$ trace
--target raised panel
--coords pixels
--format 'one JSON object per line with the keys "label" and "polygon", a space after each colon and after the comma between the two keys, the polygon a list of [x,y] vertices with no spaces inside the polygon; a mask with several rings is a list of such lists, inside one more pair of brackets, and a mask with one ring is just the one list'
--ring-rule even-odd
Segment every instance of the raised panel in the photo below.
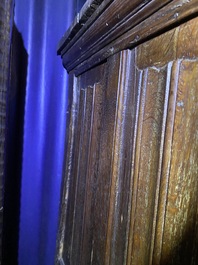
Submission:
{"label": "raised panel", "polygon": [[84,93],[85,95],[83,105],[83,109],[84,116],[81,123],[80,130],[81,130],[79,147],[78,152],[78,157],[76,181],[76,185],[74,203],[73,224],[72,230],[71,253],[71,262],[76,265],[79,258],[79,250],[81,247],[82,236],[83,222],[82,223],[83,215],[83,207],[85,203],[85,188],[87,180],[87,168],[89,152],[89,145],[91,122],[92,107],[93,97],[93,91],[92,87],[87,87]]}
{"label": "raised panel", "polygon": [[[198,184],[197,173],[198,167],[197,162],[198,152],[197,145],[198,141],[197,136],[198,127],[196,116],[198,112],[197,97],[197,62],[198,64],[196,39],[197,33],[196,27],[198,20],[194,19],[185,24],[154,39],[144,44],[137,48],[137,66],[147,73],[145,100],[141,105],[144,105],[144,114],[149,117],[150,122],[147,125],[147,119],[142,118],[141,124],[143,132],[141,136],[140,149],[140,163],[138,160],[138,184],[137,189],[138,195],[135,204],[135,215],[131,217],[134,224],[131,231],[131,250],[129,249],[130,264],[197,264],[197,198]],[[147,94],[151,87],[152,100],[149,100],[149,94]],[[190,45],[186,36],[192,36]],[[141,153],[145,164],[141,165]],[[157,93],[158,88],[161,87],[161,92]],[[163,42],[162,48],[158,45]],[[152,137],[156,134],[157,138]],[[146,137],[143,136],[148,133]]]}
{"label": "raised panel", "polygon": [[138,121],[136,149],[134,172],[133,178],[134,178],[134,192],[132,208],[130,240],[132,240],[131,250],[131,264],[145,264],[149,261],[152,245],[153,219],[155,212],[155,208],[156,190],[158,189],[159,181],[159,172],[161,164],[161,148],[163,140],[163,134],[164,120],[166,116],[166,111],[165,107],[167,100],[166,82],[168,77],[167,67],[162,69],[150,68],[143,70],[141,89],[141,94],[139,116]]}
{"label": "raised panel", "polygon": [[175,111],[174,118],[174,125],[172,134],[171,153],[170,155],[171,163],[166,174],[169,175],[167,191],[167,195],[165,219],[163,232],[162,245],[162,257],[161,262],[164,264],[197,264],[197,243],[198,237],[197,230],[198,228],[197,223],[198,195],[197,197],[198,185],[198,167],[197,163],[198,153],[198,123],[197,119],[198,107],[197,101],[198,95],[197,96],[198,81],[197,77],[198,69],[198,61],[191,61],[185,60],[178,63],[178,81],[175,90],[177,90],[177,95],[174,104]]}
{"label": "raised panel", "polygon": [[197,79],[198,67],[197,47],[198,17],[178,27],[148,41],[131,50],[125,50],[110,57],[100,65],[74,78],[74,92],[73,107],[71,114],[70,133],[71,139],[68,146],[69,159],[66,163],[66,177],[69,181],[63,195],[65,218],[62,224],[62,238],[59,244],[59,259],[70,265],[104,265],[189,264],[197,264],[198,260],[197,250],[198,234],[197,214],[198,168],[197,160],[198,156],[198,126],[197,119],[198,107],[197,103],[198,83]]}
{"label": "raised panel", "polygon": [[119,78],[117,84],[118,94],[114,130],[114,140],[112,152],[113,158],[111,168],[111,187],[110,192],[111,192],[109,213],[108,222],[108,231],[107,235],[105,264],[124,264],[126,258],[128,235],[130,218],[129,217],[129,208],[131,201],[131,160],[134,153],[134,143],[136,123],[136,118],[137,100],[139,95],[139,91],[135,89],[138,78],[139,80],[139,75],[136,71],[134,66],[135,60],[135,53],[130,51],[125,51],[120,54]]}
{"label": "raised panel", "polygon": [[77,78],[73,78],[74,83],[70,83],[73,91],[73,103],[70,110],[70,117],[67,151],[67,156],[65,168],[66,172],[65,181],[63,184],[62,201],[63,202],[60,226],[59,241],[59,249],[58,260],[66,263],[77,264],[81,261],[82,264],[89,264],[91,261],[100,263],[104,261],[107,227],[109,193],[111,180],[110,169],[112,153],[114,123],[117,95],[116,82],[116,78],[112,78],[119,68],[118,60],[119,56],[115,56],[109,63],[103,64]]}
{"label": "raised panel", "polygon": [[89,153],[87,169],[86,183],[85,200],[83,222],[83,233],[81,253],[81,260],[82,264],[88,264],[93,259],[94,243],[93,234],[95,229],[94,225],[95,213],[98,210],[96,198],[96,194],[98,178],[97,172],[98,168],[98,164],[100,155],[100,143],[98,140],[101,136],[102,117],[103,109],[102,105],[104,97],[104,91],[100,84],[95,84],[93,88],[94,97],[93,100],[93,106],[92,119],[90,140],[89,147]]}

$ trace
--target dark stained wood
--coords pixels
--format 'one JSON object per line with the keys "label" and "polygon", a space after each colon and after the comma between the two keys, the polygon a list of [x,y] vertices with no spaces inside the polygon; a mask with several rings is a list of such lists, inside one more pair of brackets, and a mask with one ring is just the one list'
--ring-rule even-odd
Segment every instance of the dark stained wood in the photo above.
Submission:
{"label": "dark stained wood", "polygon": [[[198,9],[197,0],[187,1],[183,3],[183,0],[179,0],[181,1],[174,2],[176,6],[172,6],[172,4],[167,5],[166,7],[155,13],[150,17],[139,24],[124,34],[107,45],[108,46],[102,47],[99,51],[94,50],[92,56],[89,55],[83,62],[79,63],[80,59],[79,57],[77,58],[78,62],[77,62],[76,66],[70,66],[64,63],[64,61],[67,57],[63,55],[63,64],[68,71],[74,68],[76,76],[78,75],[94,66],[96,64],[100,63],[107,58],[112,55],[124,49],[133,48],[145,41],[156,36],[161,34],[162,32],[174,27],[180,23],[193,17],[197,15]],[[73,65],[74,60],[70,61]],[[141,14],[138,15],[141,16]]]}
{"label": "dark stained wood", "polygon": [[107,1],[101,0],[90,0],[85,2],[85,4],[75,18],[72,25],[70,27],[60,41],[58,47],[58,54],[60,55],[63,48],[65,51],[65,46],[67,46],[67,50],[71,46],[71,42],[76,42],[74,41],[80,37],[90,26],[94,21],[104,10],[113,0],[105,0]]}
{"label": "dark stained wood", "polygon": [[103,106],[104,92],[104,88],[99,84],[95,84],[93,88],[94,97],[93,100],[93,107],[92,116],[91,129],[89,149],[89,155],[87,167],[86,185],[85,192],[85,200],[83,222],[83,236],[81,250],[81,259],[80,259],[83,264],[88,264],[93,256],[93,244],[94,222],[95,202],[95,198],[97,182],[97,177],[98,163],[100,155],[100,141],[97,140],[101,137],[102,116]]}
{"label": "dark stained wood", "polygon": [[[138,63],[140,68],[153,65],[154,69],[161,72],[166,66],[167,72],[166,89],[169,89],[169,98],[167,111],[164,113],[167,115],[166,122],[163,126],[164,130],[163,158],[161,166],[161,172],[159,176],[160,186],[157,187],[156,198],[159,202],[158,209],[155,209],[157,218],[155,237],[154,250],[153,264],[160,264],[161,255],[163,254],[162,249],[169,249],[169,254],[167,251],[162,260],[162,264],[187,264],[193,255],[188,249],[190,237],[197,241],[196,229],[197,197],[193,193],[198,191],[197,183],[197,179],[195,171],[189,176],[185,183],[183,178],[183,184],[186,188],[189,183],[193,182],[193,187],[185,189],[189,197],[193,202],[189,207],[184,202],[187,213],[192,206],[192,213],[193,217],[188,217],[190,229],[186,231],[188,229],[185,225],[181,226],[183,221],[175,220],[174,214],[178,211],[183,216],[185,212],[178,204],[176,212],[170,207],[172,214],[172,225],[177,221],[175,225],[181,234],[180,239],[172,237],[165,241],[163,239],[165,235],[164,227],[166,223],[167,214],[169,185],[174,181],[172,185],[175,189],[179,184],[179,180],[175,177],[181,173],[173,173],[172,180],[170,168],[171,165],[177,168],[181,166],[183,160],[188,159],[184,153],[182,158],[180,148],[177,146],[174,157],[181,159],[177,164],[173,159],[173,150],[174,129],[178,134],[176,138],[177,140],[181,139],[181,144],[186,142],[189,133],[192,137],[192,140],[196,147],[197,147],[197,133],[189,129],[187,130],[183,127],[181,118],[176,121],[175,113],[180,106],[184,116],[183,121],[188,122],[187,113],[191,116],[191,120],[197,129],[197,124],[192,115],[195,113],[196,103],[192,104],[190,109],[189,104],[184,109],[184,101],[179,99],[184,90],[191,91],[190,96],[186,96],[186,100],[197,100],[197,95],[194,94],[194,87],[197,87],[197,80],[193,73],[197,71],[197,49],[196,42],[197,30],[195,30],[197,23],[197,19],[195,19],[167,33],[140,46],[139,49]],[[192,36],[191,41],[191,45],[188,54],[185,49],[183,41],[187,40],[187,36]],[[198,156],[197,150],[190,147],[187,141],[188,149],[194,159]],[[173,231],[169,222],[166,233],[173,236]],[[188,167],[184,166],[183,168],[192,170],[198,166],[193,164]],[[190,71],[186,70],[182,75],[184,65],[189,65]],[[158,48],[160,43],[165,43],[165,39],[168,44],[161,46],[161,53]],[[185,194],[180,192],[181,201],[185,200]],[[183,133],[178,131],[177,123],[179,123]],[[191,218],[195,223],[190,225]],[[177,254],[172,255],[176,248]],[[188,88],[186,87],[185,82],[188,82]],[[171,244],[175,239],[175,245]],[[167,99],[164,105],[167,106]],[[184,81],[186,77],[188,81]],[[176,246],[180,244],[183,246]],[[155,225],[155,221],[152,223]],[[194,264],[192,259],[192,264]]]}
{"label": "dark stained wood", "polygon": [[[117,82],[118,94],[117,105],[114,129],[113,160],[111,167],[111,190],[110,205],[108,221],[108,228],[106,248],[106,255],[105,264],[123,264],[126,259],[127,242],[129,225],[128,208],[130,203],[131,195],[130,187],[131,181],[130,174],[131,176],[131,162],[134,146],[133,142],[136,117],[136,105],[138,90],[131,88],[131,84],[136,84],[136,73],[134,65],[135,59],[135,52],[125,51],[121,53],[119,63],[120,65],[118,75],[118,84]],[[122,233],[122,237],[118,236]]]}
{"label": "dark stained wood", "polygon": [[[86,32],[70,49],[66,57],[65,56],[63,61],[65,65],[70,70],[80,63],[89,58],[99,50],[107,45],[116,39],[123,33],[132,28],[142,21],[150,15],[151,15],[158,9],[165,4],[171,0],[167,0],[162,2],[156,1],[138,1],[140,0],[132,1],[128,0],[122,3],[118,0],[112,3],[109,8],[104,11],[101,17],[99,17],[95,23]],[[78,59],[70,64],[69,63],[71,58],[74,58],[74,56],[79,55],[75,58]],[[110,55],[115,54],[114,49],[112,49],[109,54]],[[63,50],[61,54],[63,54],[67,51]],[[118,15],[115,16],[115,10]],[[88,54],[85,52],[88,48]]]}
{"label": "dark stained wood", "polygon": [[83,222],[82,223],[83,215],[83,210],[85,202],[85,188],[87,180],[87,166],[89,154],[89,143],[91,124],[92,105],[93,97],[93,88],[88,86],[85,91],[84,110],[84,119],[82,119],[81,128],[80,144],[79,149],[78,159],[78,163],[77,167],[78,167],[76,184],[75,197],[74,214],[73,218],[73,222],[72,243],[71,241],[72,249],[72,254],[71,261],[73,264],[77,264],[80,257],[78,256],[79,250],[81,247],[82,236]]}
{"label": "dark stained wood", "polygon": [[7,105],[8,86],[9,82],[10,71],[9,67],[10,59],[11,35],[12,28],[13,10],[13,0],[2,0],[0,3],[0,265],[2,261],[2,248],[3,226],[4,200],[5,180],[5,153],[6,131]]}
{"label": "dark stained wood", "polygon": [[132,225],[132,247],[131,260],[132,264],[148,264],[151,247],[151,244],[147,244],[152,241],[152,230],[155,201],[155,195],[158,172],[160,164],[159,157],[160,159],[161,136],[160,132],[163,125],[163,110],[166,91],[166,69],[162,69],[162,71],[158,71],[157,69],[145,69],[143,72],[142,85],[142,92],[140,104],[141,109],[138,124],[137,134],[138,136],[136,146],[137,144],[137,165],[135,161],[134,179],[136,182],[135,188],[138,190],[135,193],[136,198],[133,199],[135,204],[131,206],[136,208],[134,210],[134,216],[130,216],[133,220]]}
{"label": "dark stained wood", "polygon": [[125,2],[117,0],[112,3],[100,16],[93,25],[89,27],[83,34],[78,33],[80,38],[73,43],[71,39],[71,48],[69,44],[69,50],[65,47],[61,52],[63,59],[63,63],[68,71],[75,69],[75,73],[79,74],[104,60],[113,54],[121,50],[134,47],[143,41],[152,37],[157,34],[160,34],[161,32],[197,15],[198,9],[197,0],[183,1],[184,0],[168,1],[161,1],[157,0],[151,1],[131,1]]}
{"label": "dark stained wood", "polygon": [[[78,149],[79,143],[79,137],[81,116],[77,115],[79,110],[79,97],[78,80],[71,72],[69,80],[69,86],[73,89],[69,89],[68,98],[69,102],[68,103],[67,117],[66,136],[65,155],[65,164],[64,166],[65,170],[63,179],[62,184],[61,198],[60,213],[60,221],[59,230],[57,238],[57,252],[56,263],[58,264],[63,262],[62,255],[65,261],[67,260],[70,253],[71,238],[72,228],[72,215],[74,208],[74,200],[75,190],[76,176],[74,169],[77,169],[72,165],[76,165],[77,156],[76,154]],[[81,93],[81,98],[80,102],[83,102]],[[82,110],[83,103],[80,104]],[[82,113],[82,111],[79,112]]]}
{"label": "dark stained wood", "polygon": [[[98,17],[94,24],[89,27],[85,33],[80,39],[79,41],[76,41],[76,35],[67,48],[67,45],[62,51],[62,55],[70,48],[69,56],[68,61],[71,56],[73,56],[73,52],[78,53],[79,58],[86,50],[91,48],[94,44],[99,42],[107,36],[110,43],[111,40],[111,33],[113,32],[115,40],[116,34],[117,29],[120,35],[119,23],[120,24],[127,20],[130,14],[131,16],[138,11],[150,1],[148,0],[143,2],[138,0],[132,1],[126,0],[123,7],[120,1],[116,0],[108,7],[103,11],[102,16]],[[117,15],[111,10],[116,10]],[[128,13],[131,11],[132,14]],[[114,29],[114,24],[116,26]],[[71,44],[74,43],[74,45]]]}
{"label": "dark stained wood", "polygon": [[[198,38],[197,0],[181,1],[146,1],[130,1],[123,9],[123,1],[114,0],[106,10],[102,9],[107,1],[102,1],[100,14],[97,18],[97,12],[90,17],[93,25],[87,20],[85,24],[61,49],[66,52],[62,59],[66,62],[67,70],[74,69],[70,76],[76,75],[74,84],[69,85],[75,97],[70,112],[71,121],[75,114],[75,126],[69,128],[65,177],[67,189],[63,193],[63,209],[60,216],[65,216],[61,223],[62,239],[58,241],[58,257],[60,264],[81,265],[160,265],[198,264],[198,177],[198,124],[197,119],[198,107],[197,103],[198,93]],[[107,31],[103,30],[102,19],[109,22],[110,27]],[[117,17],[118,13],[122,14],[120,22]],[[111,46],[116,49],[108,53]],[[115,6],[119,12],[115,13]]]}
{"label": "dark stained wood", "polygon": [[[111,176],[112,150],[114,131],[115,112],[116,108],[117,94],[117,78],[114,78],[114,73],[119,70],[119,66],[118,55],[107,63],[108,78],[104,74],[104,79],[101,78],[100,84],[96,82],[93,88],[95,94],[94,95],[92,119],[90,140],[89,145],[87,170],[86,181],[86,187],[84,211],[84,215],[81,221],[83,227],[82,236],[83,236],[81,248],[78,249],[80,257],[74,264],[78,264],[79,260],[81,260],[82,264],[103,264],[105,259],[105,255],[106,239],[109,207]],[[94,81],[97,80],[100,67],[96,67],[90,76],[94,76]],[[87,79],[89,83],[91,78],[87,76]],[[78,255],[75,251],[73,255]]]}
{"label": "dark stained wood", "polygon": [[198,111],[197,100],[197,93],[198,81],[197,77],[198,67],[198,61],[188,61],[184,60],[177,64],[178,83],[175,87],[177,90],[177,96],[174,103],[175,112],[174,123],[174,130],[172,136],[172,141],[171,145],[172,151],[170,155],[171,163],[168,174],[169,174],[168,186],[166,202],[166,212],[162,242],[162,263],[177,264],[188,264],[191,259],[191,264],[196,264],[195,253],[193,249],[193,245],[196,249],[197,246],[193,240],[197,240],[197,222],[196,224],[198,197],[197,195],[198,187],[197,174],[198,166],[197,168],[198,148],[197,144],[198,140],[197,128],[198,129],[197,115]]}

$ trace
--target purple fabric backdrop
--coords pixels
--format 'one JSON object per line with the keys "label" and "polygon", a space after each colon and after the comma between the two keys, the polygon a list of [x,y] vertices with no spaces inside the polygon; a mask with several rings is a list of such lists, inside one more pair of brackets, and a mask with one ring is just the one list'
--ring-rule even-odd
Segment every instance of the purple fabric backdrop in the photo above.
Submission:
{"label": "purple fabric backdrop", "polygon": [[54,265],[57,226],[58,224],[58,212],[63,160],[65,129],[66,120],[67,90],[67,78],[66,71],[63,69],[60,57],[57,56],[56,51],[58,42],[73,18],[74,8],[72,0],[15,0],[15,23],[18,30],[21,33],[28,56],[27,74],[26,83],[26,92],[24,126],[22,174],[19,245],[19,265]]}

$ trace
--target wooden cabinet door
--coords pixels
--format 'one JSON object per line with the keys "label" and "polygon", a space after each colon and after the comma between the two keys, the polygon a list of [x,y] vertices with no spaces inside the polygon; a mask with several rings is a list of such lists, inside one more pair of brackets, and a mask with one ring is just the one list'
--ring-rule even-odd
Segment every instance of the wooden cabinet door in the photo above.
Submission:
{"label": "wooden cabinet door", "polygon": [[[113,177],[113,165],[115,165],[114,150],[117,146],[116,132],[118,125],[119,129],[122,124],[116,125],[119,110],[117,102],[125,100],[130,102],[131,110],[127,115],[131,117],[135,120],[134,112],[135,108],[135,96],[131,95],[134,90],[125,89],[124,84],[126,79],[125,76],[129,74],[128,69],[129,61],[134,62],[134,53],[128,52],[123,52],[112,57],[106,62],[85,73],[78,77],[71,78],[71,87],[73,89],[73,98],[71,108],[71,114],[69,123],[65,181],[63,185],[63,195],[65,203],[62,213],[59,254],[63,259],[66,264],[105,264],[106,253],[107,236],[110,232],[109,221],[109,213],[111,206],[111,194]],[[129,137],[125,140],[130,140],[131,130],[128,126],[127,132]],[[130,157],[127,161],[127,170],[130,170]],[[122,99],[120,94],[124,87],[124,97]],[[130,149],[127,156],[131,156]]]}
{"label": "wooden cabinet door", "polygon": [[198,18],[193,19],[130,50],[125,50],[115,54],[102,63],[76,77],[70,72],[71,103],[68,122],[67,143],[67,152],[65,166],[65,175],[63,184],[61,217],[58,241],[58,253],[57,260],[58,264],[83,265],[108,265],[185,264],[198,264],[198,121],[197,117],[198,109],[197,99],[198,95]]}
{"label": "wooden cabinet door", "polygon": [[140,149],[137,154],[138,164],[134,162],[139,171],[133,176],[136,184],[133,188],[136,194],[134,209],[131,218],[132,222],[129,240],[130,244],[128,258],[129,264],[197,264],[198,220],[197,212],[198,198],[198,124],[197,120],[198,108],[198,53],[197,32],[198,19],[196,18],[142,45],[137,48],[137,70],[142,72],[140,106],[137,135],[139,136],[137,145]]}
{"label": "wooden cabinet door", "polygon": [[198,180],[197,175],[198,165],[197,161],[198,155],[198,125],[197,120],[198,106],[197,102],[198,90],[197,32],[198,19],[196,18],[136,48],[136,64],[137,70],[141,75],[140,82],[140,104],[137,130],[136,153],[134,161],[133,192],[130,218],[131,222],[129,236],[128,254],[127,258],[128,264],[194,264],[198,263],[197,250],[197,241],[198,237],[197,230]]}

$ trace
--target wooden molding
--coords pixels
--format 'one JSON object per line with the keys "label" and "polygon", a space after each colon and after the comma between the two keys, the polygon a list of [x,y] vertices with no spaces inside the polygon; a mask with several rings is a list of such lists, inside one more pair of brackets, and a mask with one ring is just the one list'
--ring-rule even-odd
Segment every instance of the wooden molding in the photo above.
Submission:
{"label": "wooden molding", "polygon": [[[87,1],[78,18],[60,42],[58,52],[63,59],[63,64],[69,73],[72,69],[76,75],[80,74],[91,68],[95,65],[99,64],[104,61],[110,56],[124,49],[131,49],[153,37],[162,33],[193,17],[197,16],[198,10],[197,0],[178,0],[174,1],[168,0],[151,0],[143,1],[137,0],[133,1],[129,0],[124,1],[116,0],[106,0],[102,1]],[[86,15],[91,13],[91,16]]]}
{"label": "wooden molding", "polygon": [[[151,264],[156,265],[172,264],[176,265],[197,264],[198,221],[198,196],[197,162],[198,152],[197,115],[198,59],[198,16],[184,23],[180,23],[194,16],[191,12],[196,10],[196,1],[172,1],[172,8],[168,4],[131,29],[113,41],[114,52],[124,50],[110,56],[107,47],[111,48],[110,43],[74,67],[75,74],[81,74],[76,78],[74,72],[70,72],[70,83],[69,90],[72,98],[69,112],[65,165],[63,184],[60,222],[58,238],[57,257],[66,264],[94,264],[117,265]],[[76,44],[74,43],[63,56],[70,64],[77,63],[77,55],[68,59]],[[93,68],[100,56],[103,63]],[[179,25],[170,30],[170,26],[178,23],[176,16],[180,20]],[[180,13],[172,17],[179,8]],[[137,13],[132,19],[138,19]],[[90,41],[84,39],[87,46]],[[124,49],[129,44],[131,49]],[[136,35],[141,36],[133,41]],[[88,49],[84,46],[86,54]]]}
{"label": "wooden molding", "polygon": [[[66,46],[68,46],[68,43],[71,43],[76,35],[78,33],[88,20],[93,14],[96,11],[104,0],[87,0],[86,2],[80,11],[75,18],[72,24],[66,32],[65,34],[60,41],[58,47],[57,53],[60,55],[62,50]],[[105,1],[108,2],[112,2],[112,0],[108,0],[110,1]],[[99,13],[98,10],[97,10],[97,14]],[[107,5],[103,6],[106,7]],[[92,20],[93,22],[93,17]]]}

